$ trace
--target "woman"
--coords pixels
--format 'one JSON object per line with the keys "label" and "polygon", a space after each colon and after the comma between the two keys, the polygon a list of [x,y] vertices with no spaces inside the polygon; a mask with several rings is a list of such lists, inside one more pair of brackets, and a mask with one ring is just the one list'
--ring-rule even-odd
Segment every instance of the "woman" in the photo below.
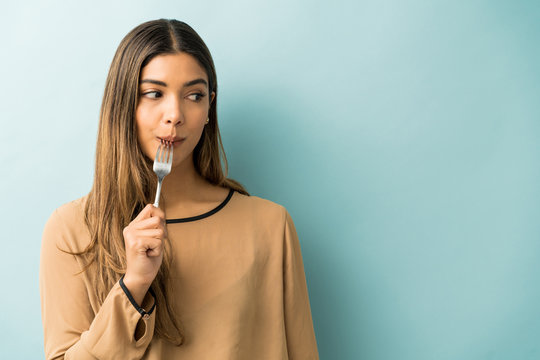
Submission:
{"label": "woman", "polygon": [[[40,284],[46,359],[317,359],[318,355],[299,243],[292,219],[283,206],[249,194],[239,182],[226,178],[222,170],[221,155],[227,168],[217,122],[217,85],[215,69],[209,50],[195,31],[182,21],[160,19],[139,25],[122,40],[112,62],[106,84],[100,116],[94,184],[89,194],[58,208],[51,216],[44,228],[40,269]],[[158,181],[151,168],[159,145],[165,141],[173,144],[172,172],[164,178],[159,209],[151,205]]]}

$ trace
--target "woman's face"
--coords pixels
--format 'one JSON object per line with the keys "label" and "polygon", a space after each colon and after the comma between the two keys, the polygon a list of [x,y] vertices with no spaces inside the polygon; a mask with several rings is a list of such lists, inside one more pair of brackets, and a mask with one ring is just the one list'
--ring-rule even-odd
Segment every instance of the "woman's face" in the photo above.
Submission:
{"label": "woman's face", "polygon": [[186,160],[191,161],[192,153],[202,134],[208,115],[210,104],[214,97],[214,93],[209,94],[207,74],[194,57],[186,53],[178,53],[155,56],[142,70],[139,87],[139,99],[135,114],[138,140],[144,154],[153,160],[161,140],[173,141],[174,152],[173,157],[173,168]]}

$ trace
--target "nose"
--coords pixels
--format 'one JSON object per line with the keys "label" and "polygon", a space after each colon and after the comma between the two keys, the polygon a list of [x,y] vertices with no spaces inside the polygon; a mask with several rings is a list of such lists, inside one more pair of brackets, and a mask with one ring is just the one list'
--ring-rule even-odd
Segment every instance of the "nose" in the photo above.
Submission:
{"label": "nose", "polygon": [[176,96],[171,96],[164,104],[163,118],[162,121],[165,125],[169,125],[176,126],[184,122],[184,118],[181,107],[180,103],[180,99]]}

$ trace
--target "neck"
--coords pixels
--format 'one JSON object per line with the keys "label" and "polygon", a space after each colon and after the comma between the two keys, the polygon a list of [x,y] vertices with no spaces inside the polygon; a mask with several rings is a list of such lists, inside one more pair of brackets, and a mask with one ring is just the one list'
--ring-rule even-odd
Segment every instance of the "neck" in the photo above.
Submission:
{"label": "neck", "polygon": [[184,203],[192,201],[205,185],[206,183],[205,179],[200,176],[195,169],[192,157],[188,157],[184,162],[172,168],[171,173],[164,178],[162,186],[162,195],[165,203],[171,206],[178,203]]}

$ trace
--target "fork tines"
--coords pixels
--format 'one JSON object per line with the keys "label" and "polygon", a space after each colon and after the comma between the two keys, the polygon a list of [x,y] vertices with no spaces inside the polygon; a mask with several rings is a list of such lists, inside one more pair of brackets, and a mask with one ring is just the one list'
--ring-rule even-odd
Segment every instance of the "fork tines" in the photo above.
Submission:
{"label": "fork tines", "polygon": [[172,158],[172,144],[169,142],[162,141],[156,153],[155,161],[163,163],[168,163],[173,159],[169,159]]}

